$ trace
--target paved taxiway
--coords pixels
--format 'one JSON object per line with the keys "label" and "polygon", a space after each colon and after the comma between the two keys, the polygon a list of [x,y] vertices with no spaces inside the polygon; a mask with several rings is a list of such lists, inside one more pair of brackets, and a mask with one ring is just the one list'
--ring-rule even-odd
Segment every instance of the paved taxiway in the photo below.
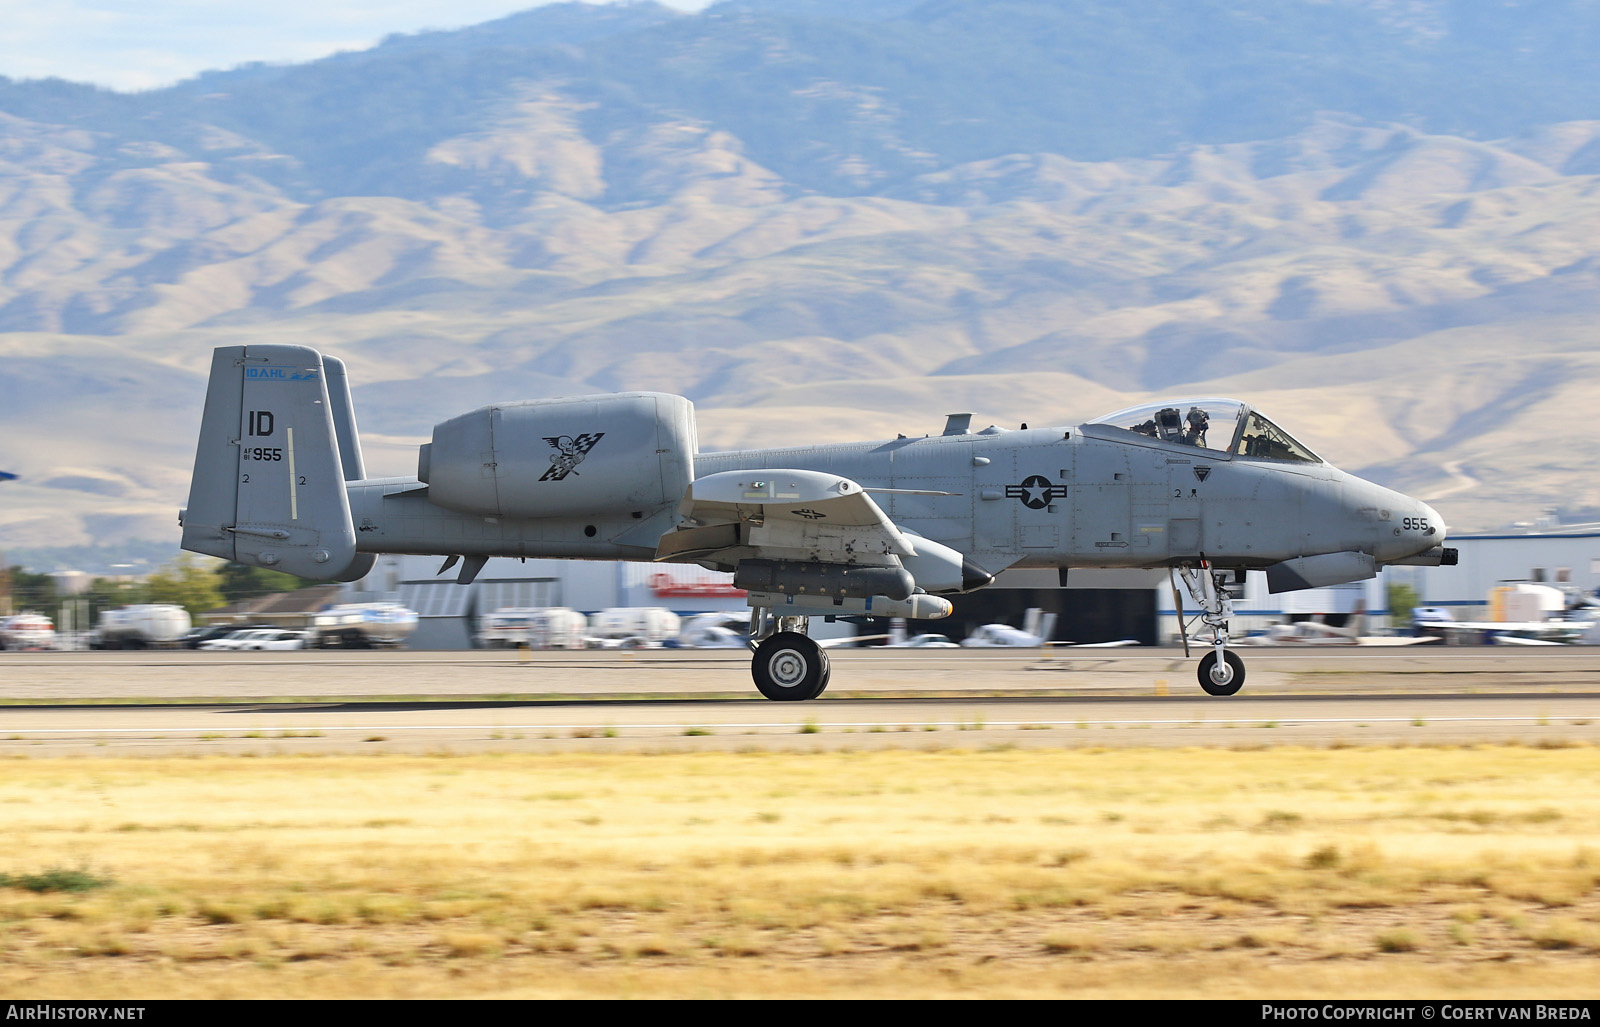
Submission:
{"label": "paved taxiway", "polygon": [[1194,663],[1176,650],[834,650],[833,687],[815,703],[770,703],[753,696],[746,655],[737,650],[543,653],[466,652],[199,653],[195,652],[0,654],[0,727],[0,754],[118,754],[184,752],[318,752],[685,748],[860,748],[886,746],[1228,746],[1494,742],[1516,740],[1534,744],[1600,743],[1600,649],[1349,649],[1330,647],[1243,650],[1250,673],[1244,693],[1227,699],[1206,697],[1194,682]]}

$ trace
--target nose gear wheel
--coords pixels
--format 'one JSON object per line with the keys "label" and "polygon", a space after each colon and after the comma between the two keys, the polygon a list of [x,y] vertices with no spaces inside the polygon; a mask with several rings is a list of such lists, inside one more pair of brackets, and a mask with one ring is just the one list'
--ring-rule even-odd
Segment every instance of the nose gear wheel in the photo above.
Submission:
{"label": "nose gear wheel", "polygon": [[1223,660],[1219,661],[1217,650],[1203,656],[1198,666],[1197,678],[1203,690],[1212,696],[1229,696],[1238,692],[1244,683],[1246,675],[1243,661],[1231,651],[1222,650]]}

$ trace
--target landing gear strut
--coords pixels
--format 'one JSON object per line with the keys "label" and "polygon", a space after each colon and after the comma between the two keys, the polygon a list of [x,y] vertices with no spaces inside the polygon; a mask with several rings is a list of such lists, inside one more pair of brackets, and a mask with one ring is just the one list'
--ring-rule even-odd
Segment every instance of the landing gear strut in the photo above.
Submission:
{"label": "landing gear strut", "polygon": [[831,675],[831,666],[826,652],[807,636],[809,617],[774,617],[769,609],[757,608],[752,611],[751,636],[753,649],[752,676],[758,689],[764,697],[774,701],[804,701],[816,698],[826,689]]}
{"label": "landing gear strut", "polygon": [[[1228,624],[1232,614],[1232,599],[1226,588],[1224,572],[1213,569],[1208,562],[1202,561],[1199,568],[1187,564],[1178,566],[1177,571],[1190,595],[1201,608],[1200,618],[1213,632],[1211,643],[1213,650],[1201,659],[1197,674],[1199,683],[1204,691],[1213,696],[1228,696],[1237,693],[1244,683],[1246,674],[1243,662],[1236,654],[1227,650]],[[1186,656],[1188,651],[1188,623],[1184,620],[1181,599],[1174,579],[1173,589]]]}

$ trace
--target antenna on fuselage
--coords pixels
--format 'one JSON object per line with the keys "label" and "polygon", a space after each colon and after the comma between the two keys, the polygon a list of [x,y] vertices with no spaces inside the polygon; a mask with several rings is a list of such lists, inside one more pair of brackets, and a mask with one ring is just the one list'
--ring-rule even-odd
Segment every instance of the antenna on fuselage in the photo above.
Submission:
{"label": "antenna on fuselage", "polygon": [[965,435],[969,432],[972,417],[973,413],[953,413],[947,415],[947,421],[941,436]]}

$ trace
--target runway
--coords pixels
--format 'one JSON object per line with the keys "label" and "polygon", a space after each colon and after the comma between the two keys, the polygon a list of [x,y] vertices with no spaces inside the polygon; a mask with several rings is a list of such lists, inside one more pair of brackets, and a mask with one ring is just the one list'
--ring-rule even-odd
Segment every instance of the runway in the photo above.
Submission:
{"label": "runway", "polygon": [[1226,699],[1203,695],[1194,680],[1194,664],[1177,650],[834,650],[831,690],[813,703],[770,703],[753,694],[745,654],[737,650],[539,653],[466,652],[199,653],[195,652],[0,654],[0,755],[661,750],[672,749],[1053,746],[1203,746],[1452,744],[1513,741],[1550,746],[1600,743],[1600,649],[1308,649],[1242,649],[1249,675],[1244,692]]}

